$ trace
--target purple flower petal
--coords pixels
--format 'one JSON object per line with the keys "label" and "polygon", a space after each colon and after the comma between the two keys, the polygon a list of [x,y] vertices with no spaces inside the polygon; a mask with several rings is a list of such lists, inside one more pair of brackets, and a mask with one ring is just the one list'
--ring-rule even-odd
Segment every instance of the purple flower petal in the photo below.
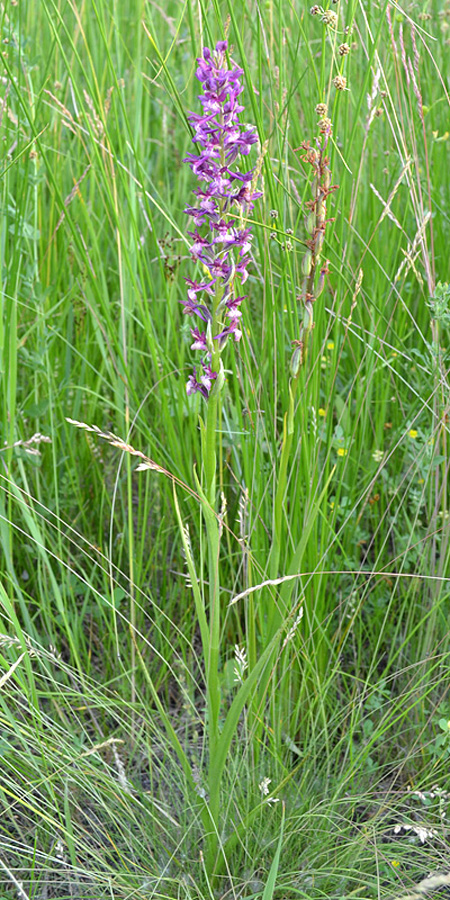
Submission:
{"label": "purple flower petal", "polygon": [[197,327],[193,329],[192,328],[191,333],[194,339],[191,349],[195,349],[200,350],[203,352],[207,352],[206,336],[206,332],[200,332]]}

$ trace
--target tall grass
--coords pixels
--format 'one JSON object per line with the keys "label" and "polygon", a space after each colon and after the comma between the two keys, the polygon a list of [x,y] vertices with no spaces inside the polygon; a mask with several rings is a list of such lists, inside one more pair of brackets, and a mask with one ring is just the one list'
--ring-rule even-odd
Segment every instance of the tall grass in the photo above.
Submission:
{"label": "tall grass", "polygon": [[[2,898],[201,897],[400,897],[428,893],[448,869],[449,653],[448,339],[449,263],[449,3],[330,3],[339,18],[336,32],[310,11],[310,4],[283,2],[94,3],[23,0],[1,6],[3,76],[0,105],[2,171],[0,367],[1,388],[0,619],[1,890]],[[186,112],[198,108],[194,57],[221,37],[228,16],[233,56],[245,71],[245,119],[256,124],[264,155],[263,197],[254,213],[254,266],[249,280],[244,339],[227,357],[227,381],[217,435],[217,495],[209,503],[220,517],[219,739],[211,757],[208,741],[208,672],[200,609],[208,613],[209,576],[200,488],[202,453],[198,416],[205,416],[203,399],[186,397],[192,342],[179,302],[193,273],[184,207],[192,200],[193,178],[182,160],[191,147]],[[301,145],[319,137],[318,103],[326,103],[333,127],[328,166],[337,189],[329,198],[322,260],[330,260],[324,291],[313,303],[314,324],[293,391],[293,342],[305,339],[304,281],[308,207],[315,188]],[[337,90],[332,79],[344,74],[347,90]],[[217,810],[209,817],[211,786]],[[76,430],[68,418],[91,426]]]}

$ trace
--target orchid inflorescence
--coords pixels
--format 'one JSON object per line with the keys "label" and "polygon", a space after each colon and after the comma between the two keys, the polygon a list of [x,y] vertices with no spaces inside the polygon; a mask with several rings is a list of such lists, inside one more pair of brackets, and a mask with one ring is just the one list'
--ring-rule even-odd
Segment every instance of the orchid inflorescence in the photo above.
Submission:
{"label": "orchid inflorescence", "polygon": [[220,357],[230,335],[237,342],[241,337],[240,320],[242,315],[240,306],[245,297],[235,294],[236,275],[243,285],[248,278],[248,266],[251,260],[251,230],[245,221],[261,192],[255,190],[259,165],[247,172],[241,172],[235,164],[239,157],[247,156],[258,139],[254,128],[240,124],[238,116],[243,110],[237,99],[244,89],[241,80],[244,71],[233,63],[229,68],[227,61],[228,41],[217,42],[214,52],[205,47],[195,75],[204,87],[200,98],[203,108],[202,114],[190,113],[187,118],[194,130],[193,142],[201,148],[198,154],[190,153],[185,159],[201,184],[195,191],[198,205],[187,207],[185,211],[193,220],[195,230],[188,233],[193,240],[189,253],[209,272],[206,280],[198,281],[187,278],[187,299],[182,301],[184,314],[199,317],[206,327],[202,332],[198,326],[190,330],[194,341],[190,348],[203,352],[202,362],[188,379],[187,394],[200,392],[207,400],[212,389],[220,390],[224,380],[223,369]]}

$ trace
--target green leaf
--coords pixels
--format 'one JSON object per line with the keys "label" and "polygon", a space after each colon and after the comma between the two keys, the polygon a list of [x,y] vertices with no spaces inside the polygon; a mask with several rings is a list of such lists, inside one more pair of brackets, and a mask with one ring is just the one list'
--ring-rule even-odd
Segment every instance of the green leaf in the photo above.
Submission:
{"label": "green leaf", "polygon": [[262,900],[272,900],[279,866],[284,828],[285,816],[285,805],[283,802],[282,815],[282,819],[280,828],[280,832],[277,849],[274,856],[271,866],[267,882],[262,896]]}
{"label": "green leaf", "polygon": [[175,509],[180,531],[187,566],[192,588],[197,616],[199,624],[205,661],[209,659],[209,650],[210,646],[209,631],[202,596],[199,587],[199,580],[197,574],[181,516],[175,486],[174,484],[173,491]]}
{"label": "green leaf", "polygon": [[[292,575],[299,572],[304,553],[314,524],[321,507],[323,500],[327,493],[331,481],[337,467],[334,466],[317,500],[312,506],[305,526],[300,539],[293,553],[287,574]],[[288,604],[295,582],[292,580],[284,583],[281,589],[281,594],[284,605]]]}
{"label": "green leaf", "polygon": [[239,689],[228,711],[223,728],[218,741],[217,750],[214,761],[214,775],[217,782],[219,781],[222,775],[231,743],[234,735],[236,732],[240,715],[252,692],[256,688],[257,682],[271,656],[275,641],[279,639],[277,633],[262,653],[254,668]]}

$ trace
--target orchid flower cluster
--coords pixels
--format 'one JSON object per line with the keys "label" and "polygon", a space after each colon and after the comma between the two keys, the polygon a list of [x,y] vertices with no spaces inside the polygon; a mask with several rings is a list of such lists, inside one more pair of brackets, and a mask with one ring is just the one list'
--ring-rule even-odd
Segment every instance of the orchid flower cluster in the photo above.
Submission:
{"label": "orchid flower cluster", "polygon": [[241,302],[246,298],[235,294],[236,275],[243,286],[248,276],[248,266],[251,260],[251,229],[246,226],[246,219],[260,194],[255,188],[259,167],[242,173],[236,165],[238,158],[247,156],[257,140],[255,129],[241,124],[238,117],[244,108],[237,101],[244,88],[241,82],[243,71],[233,63],[229,69],[226,56],[228,41],[217,42],[214,52],[205,48],[195,75],[203,86],[203,94],[199,98],[203,108],[202,114],[190,113],[187,118],[194,130],[193,142],[199,146],[201,152],[188,154],[185,159],[201,184],[194,192],[197,198],[197,205],[187,207],[185,211],[193,220],[195,230],[188,232],[193,241],[190,251],[192,258],[200,263],[208,277],[200,282],[187,278],[187,299],[182,301],[184,314],[200,318],[205,330],[196,327],[190,330],[194,341],[190,348],[203,352],[201,364],[194,370],[187,383],[187,394],[200,392],[206,400],[214,388],[219,391],[224,381],[223,368],[220,356],[229,338],[240,341]]}

